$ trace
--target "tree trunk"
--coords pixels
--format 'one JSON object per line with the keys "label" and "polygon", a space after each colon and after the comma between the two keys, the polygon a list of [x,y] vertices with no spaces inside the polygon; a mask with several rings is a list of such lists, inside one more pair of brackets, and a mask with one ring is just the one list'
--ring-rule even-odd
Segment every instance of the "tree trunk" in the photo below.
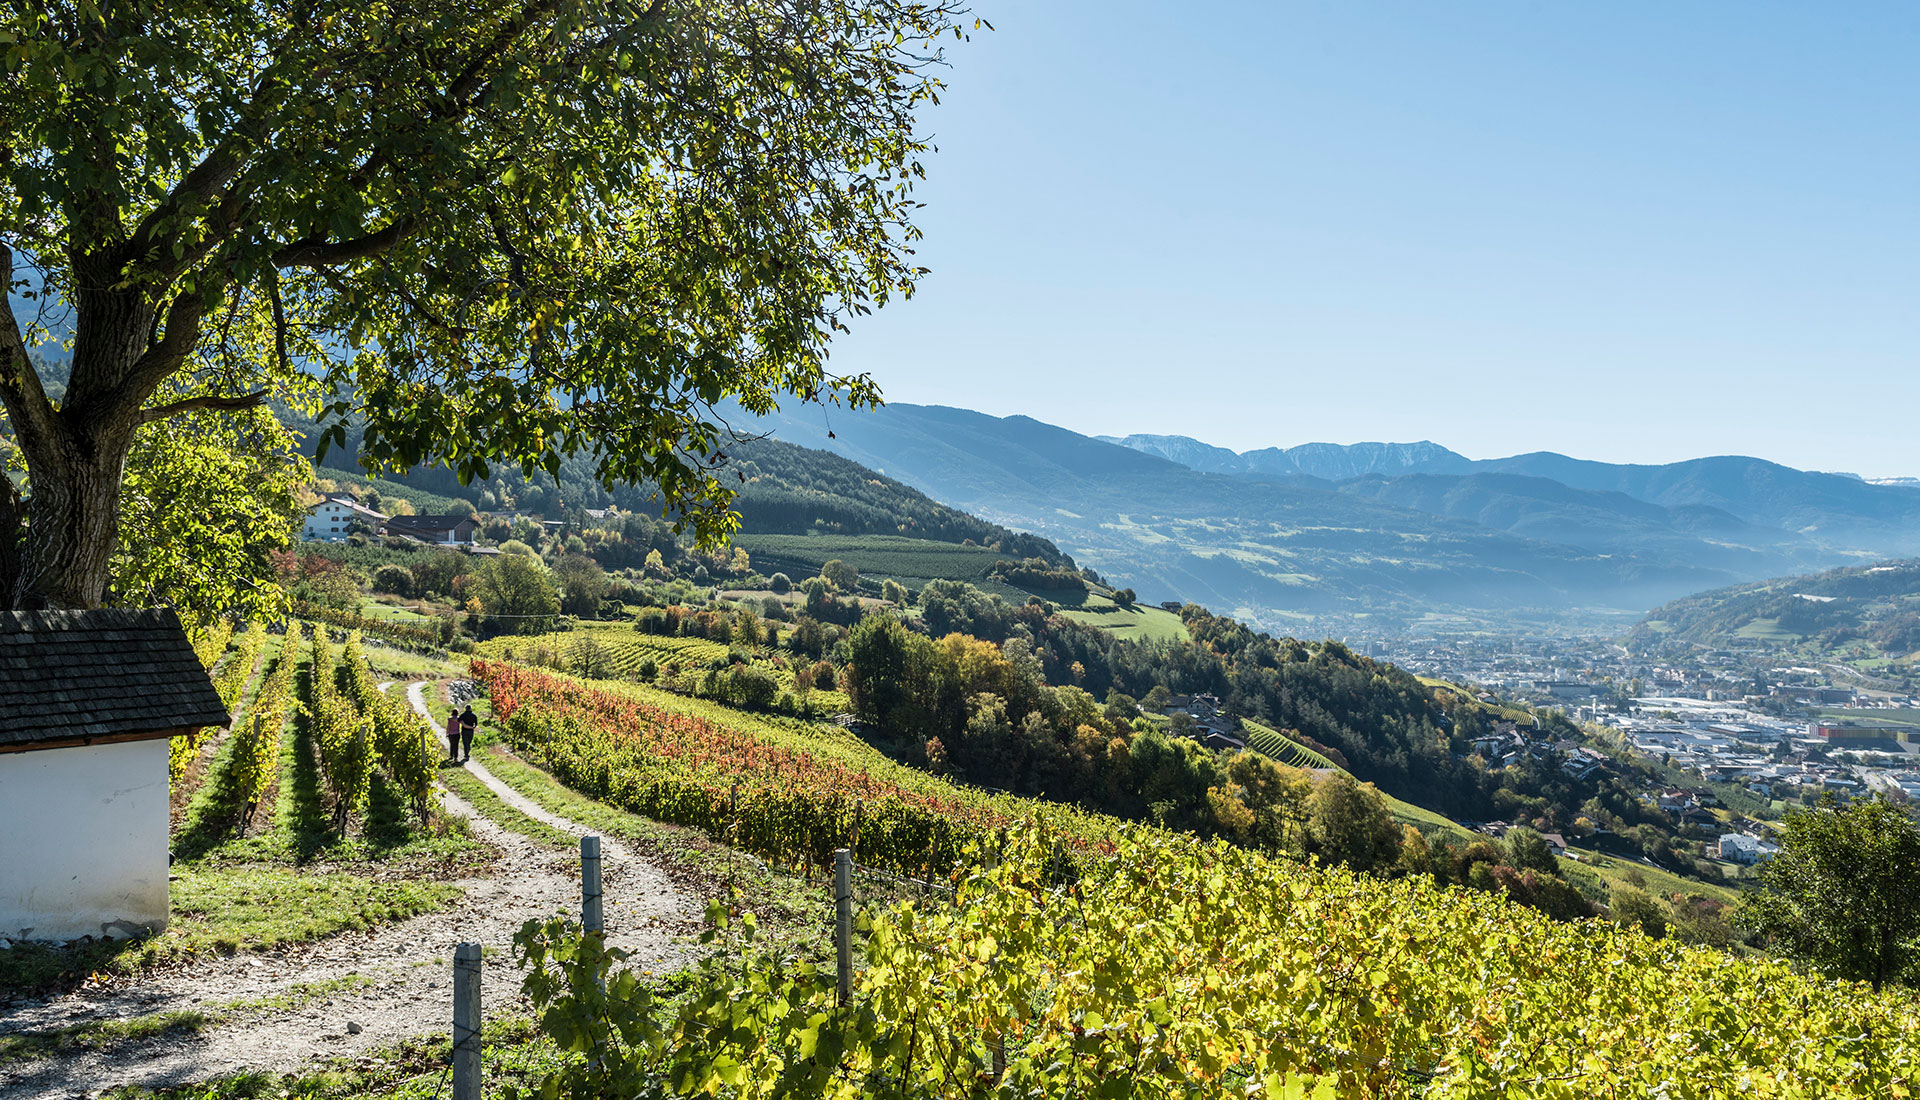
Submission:
{"label": "tree trunk", "polygon": [[27,461],[30,494],[24,502],[26,530],[10,591],[0,592],[16,609],[96,608],[105,600],[119,520],[119,493],[126,460],[142,418],[141,407],[152,387],[128,382],[149,338],[154,312],[135,292],[97,291],[79,294],[73,366],[66,397],[37,430],[17,431],[17,441]]}
{"label": "tree trunk", "polygon": [[118,524],[120,484],[135,425],[124,418],[119,422],[72,424],[63,412],[58,433],[51,446],[26,448],[32,491],[26,502],[26,538],[12,602],[17,608],[94,608],[105,598]]}

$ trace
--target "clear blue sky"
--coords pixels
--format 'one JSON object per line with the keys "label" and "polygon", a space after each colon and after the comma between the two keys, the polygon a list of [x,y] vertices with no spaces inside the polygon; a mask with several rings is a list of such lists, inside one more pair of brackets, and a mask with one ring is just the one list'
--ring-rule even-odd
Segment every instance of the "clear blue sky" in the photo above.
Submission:
{"label": "clear blue sky", "polygon": [[1430,438],[1476,458],[1546,449],[1597,459],[1651,462],[1742,452],[1809,468],[1920,476],[1920,5],[1885,3],[1163,3],[981,0],[996,28],[952,49],[951,91],[926,119],[941,148],[930,160],[921,259],[933,270],[918,295],[860,323],[835,349],[837,369],[873,371],[891,399],[1027,414],[1086,433],[1177,432],[1231,447]]}

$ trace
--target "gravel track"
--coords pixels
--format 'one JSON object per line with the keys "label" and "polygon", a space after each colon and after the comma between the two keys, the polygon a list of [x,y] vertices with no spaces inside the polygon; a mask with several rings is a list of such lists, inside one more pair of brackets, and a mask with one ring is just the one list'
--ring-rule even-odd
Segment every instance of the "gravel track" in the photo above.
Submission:
{"label": "gravel track", "polygon": [[[363,933],[343,933],[281,952],[215,959],[108,988],[0,1005],[0,1032],[30,1031],[179,1010],[210,1011],[230,1002],[296,992],[301,985],[356,975],[370,984],[329,994],[295,1010],[244,1016],[195,1034],[177,1034],[66,1056],[0,1066],[0,1100],[90,1096],[120,1085],[164,1086],[245,1071],[291,1072],[318,1059],[363,1056],[408,1036],[449,1031],[451,1016],[451,958],[455,944],[469,940],[494,950],[483,963],[483,1005],[490,1016],[520,1005],[519,973],[510,960],[511,938],[525,920],[580,912],[578,856],[553,852],[493,823],[443,787],[437,792],[445,811],[468,820],[475,837],[501,850],[502,857],[486,877],[458,880],[466,896],[451,907]],[[685,964],[691,953],[678,942],[697,928],[701,903],[659,868],[608,837],[602,840],[605,920],[610,941],[633,952],[633,966],[659,970]],[[473,763],[467,764],[471,774],[523,812],[577,837],[588,831],[535,805]],[[444,743],[427,714],[424,683],[415,683],[407,694],[436,746]]]}

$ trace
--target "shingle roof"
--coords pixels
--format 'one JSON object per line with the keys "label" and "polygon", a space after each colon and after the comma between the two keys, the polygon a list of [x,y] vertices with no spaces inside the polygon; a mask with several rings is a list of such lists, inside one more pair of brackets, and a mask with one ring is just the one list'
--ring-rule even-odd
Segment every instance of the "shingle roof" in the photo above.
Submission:
{"label": "shingle roof", "polygon": [[172,610],[154,610],[50,611],[36,612],[0,611],[0,750],[103,739],[124,740],[228,723],[228,714]]}
{"label": "shingle roof", "polygon": [[410,534],[453,530],[463,523],[470,521],[472,517],[465,515],[416,515],[390,517],[387,522],[389,533],[399,533]]}

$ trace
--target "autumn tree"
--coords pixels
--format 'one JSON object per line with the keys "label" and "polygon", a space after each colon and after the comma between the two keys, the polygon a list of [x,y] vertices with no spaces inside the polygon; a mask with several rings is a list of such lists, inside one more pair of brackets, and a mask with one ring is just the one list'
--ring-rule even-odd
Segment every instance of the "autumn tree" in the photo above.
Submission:
{"label": "autumn tree", "polygon": [[[913,117],[938,91],[942,38],[959,35],[958,9],[944,0],[510,0],[369,5],[181,0],[101,4],[21,0],[0,23],[0,134],[9,157],[0,179],[0,278],[30,306],[0,298],[0,402],[24,475],[0,478],[0,606],[95,606],[107,598],[128,458],[141,431],[193,413],[256,409],[275,396],[319,415],[324,445],[342,444],[350,418],[364,432],[360,460],[373,469],[442,461],[469,482],[504,464],[554,472],[565,455],[589,454],[603,483],[654,482],[678,518],[712,541],[731,528],[717,402],[765,412],[784,396],[863,407],[879,399],[872,379],[827,371],[828,335],[915,285],[913,188],[926,142]],[[50,393],[29,349],[70,339],[71,375],[62,396]]]}

